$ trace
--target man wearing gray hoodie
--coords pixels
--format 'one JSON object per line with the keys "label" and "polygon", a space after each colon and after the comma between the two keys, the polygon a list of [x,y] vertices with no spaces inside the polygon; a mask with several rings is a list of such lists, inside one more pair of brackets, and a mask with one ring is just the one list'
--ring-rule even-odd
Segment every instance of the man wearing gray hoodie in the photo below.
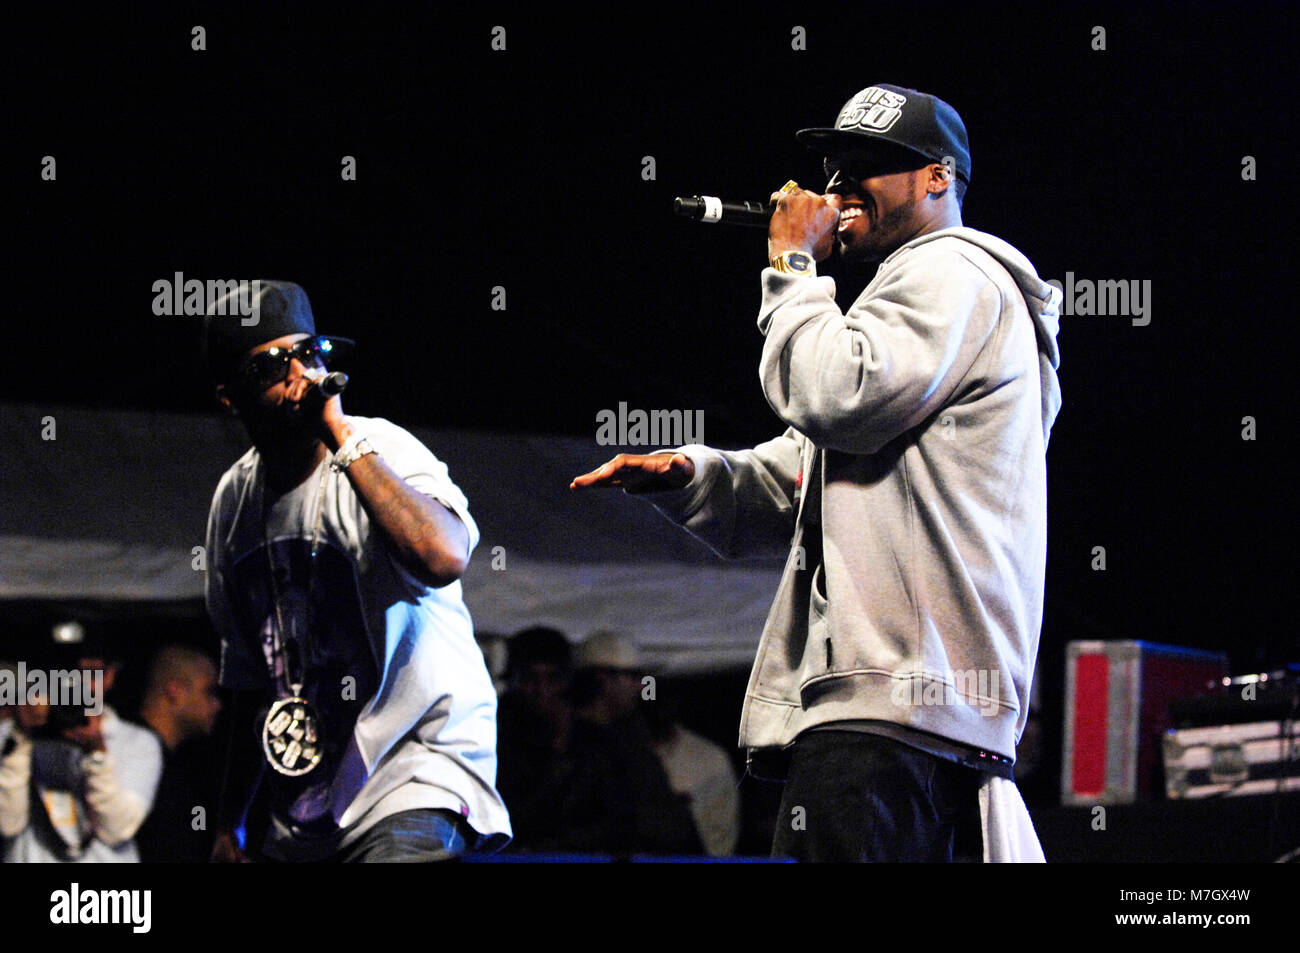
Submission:
{"label": "man wearing gray hoodie", "polygon": [[[788,772],[772,853],[807,860],[1043,859],[1012,776],[1016,745],[1024,729],[1041,624],[1046,545],[1046,446],[1061,401],[1056,372],[1060,296],[1009,243],[962,225],[961,204],[971,174],[965,126],[951,105],[916,90],[878,83],[851,97],[832,128],[801,130],[798,139],[825,155],[829,183],[823,195],[789,184],[775,195],[758,328],[765,336],[760,375],[765,396],[788,430],[751,450],[732,452],[693,445],[649,455],[620,455],[572,485],[622,487],[646,498],[724,557],[785,552],[785,571],[764,629],[745,699],[739,743],[751,750],[751,769],[775,751],[787,756]],[[880,263],[873,279],[845,314],[835,303],[835,282],[815,269],[835,248],[847,263]]]}

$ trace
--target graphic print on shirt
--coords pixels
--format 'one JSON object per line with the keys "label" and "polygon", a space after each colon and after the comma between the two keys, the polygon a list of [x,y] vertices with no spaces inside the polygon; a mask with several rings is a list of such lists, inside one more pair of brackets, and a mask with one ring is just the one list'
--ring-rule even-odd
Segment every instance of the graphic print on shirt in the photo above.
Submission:
{"label": "graphic print on shirt", "polygon": [[[318,544],[313,571],[310,540],[294,537],[272,542],[270,563],[277,573],[272,587],[266,548],[260,545],[240,559],[232,569],[232,609],[238,630],[248,641],[251,656],[262,658],[276,698],[289,697],[301,679],[301,694],[321,717],[322,764],[300,779],[268,774],[276,811],[302,825],[328,819],[330,786],[361,711],[378,690],[378,675],[366,632],[352,559],[325,539]],[[281,651],[276,650],[277,632]]]}

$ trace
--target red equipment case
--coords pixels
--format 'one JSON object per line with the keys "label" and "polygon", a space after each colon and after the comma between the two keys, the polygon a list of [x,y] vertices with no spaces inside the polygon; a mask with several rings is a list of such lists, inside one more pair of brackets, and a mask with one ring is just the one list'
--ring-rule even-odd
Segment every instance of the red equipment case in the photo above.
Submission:
{"label": "red equipment case", "polygon": [[1062,787],[1062,804],[1069,805],[1124,803],[1161,797],[1162,736],[1172,725],[1168,706],[1175,698],[1203,694],[1211,684],[1219,682],[1227,672],[1227,655],[1143,641],[1074,641],[1067,646],[1067,659]]}

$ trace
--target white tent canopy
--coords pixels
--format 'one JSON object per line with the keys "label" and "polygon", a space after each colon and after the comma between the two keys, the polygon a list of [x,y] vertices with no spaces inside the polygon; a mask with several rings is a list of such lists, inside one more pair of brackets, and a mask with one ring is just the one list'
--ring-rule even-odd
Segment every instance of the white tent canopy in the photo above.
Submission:
{"label": "white tent canopy", "polygon": [[[579,439],[408,428],[443,460],[468,499],[483,536],[464,580],[465,595],[478,631],[509,634],[535,623],[557,627],[577,640],[598,629],[616,629],[632,637],[649,663],[665,674],[713,671],[748,666],[781,572],[773,563],[725,562],[647,505],[618,491],[570,492],[570,478],[595,466],[616,451]],[[224,470],[247,449],[247,439],[237,422],[218,416],[7,405],[0,408],[0,429],[6,450],[0,484],[0,599],[185,600],[203,595],[203,572],[194,568],[194,547],[202,545],[211,493]]]}

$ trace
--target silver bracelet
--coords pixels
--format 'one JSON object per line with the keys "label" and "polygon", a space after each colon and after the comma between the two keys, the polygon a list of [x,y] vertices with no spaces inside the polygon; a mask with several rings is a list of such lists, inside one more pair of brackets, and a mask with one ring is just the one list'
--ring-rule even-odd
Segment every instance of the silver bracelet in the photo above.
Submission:
{"label": "silver bracelet", "polygon": [[358,459],[366,455],[377,452],[364,435],[354,432],[340,447],[330,465],[332,470],[339,472],[345,470]]}

